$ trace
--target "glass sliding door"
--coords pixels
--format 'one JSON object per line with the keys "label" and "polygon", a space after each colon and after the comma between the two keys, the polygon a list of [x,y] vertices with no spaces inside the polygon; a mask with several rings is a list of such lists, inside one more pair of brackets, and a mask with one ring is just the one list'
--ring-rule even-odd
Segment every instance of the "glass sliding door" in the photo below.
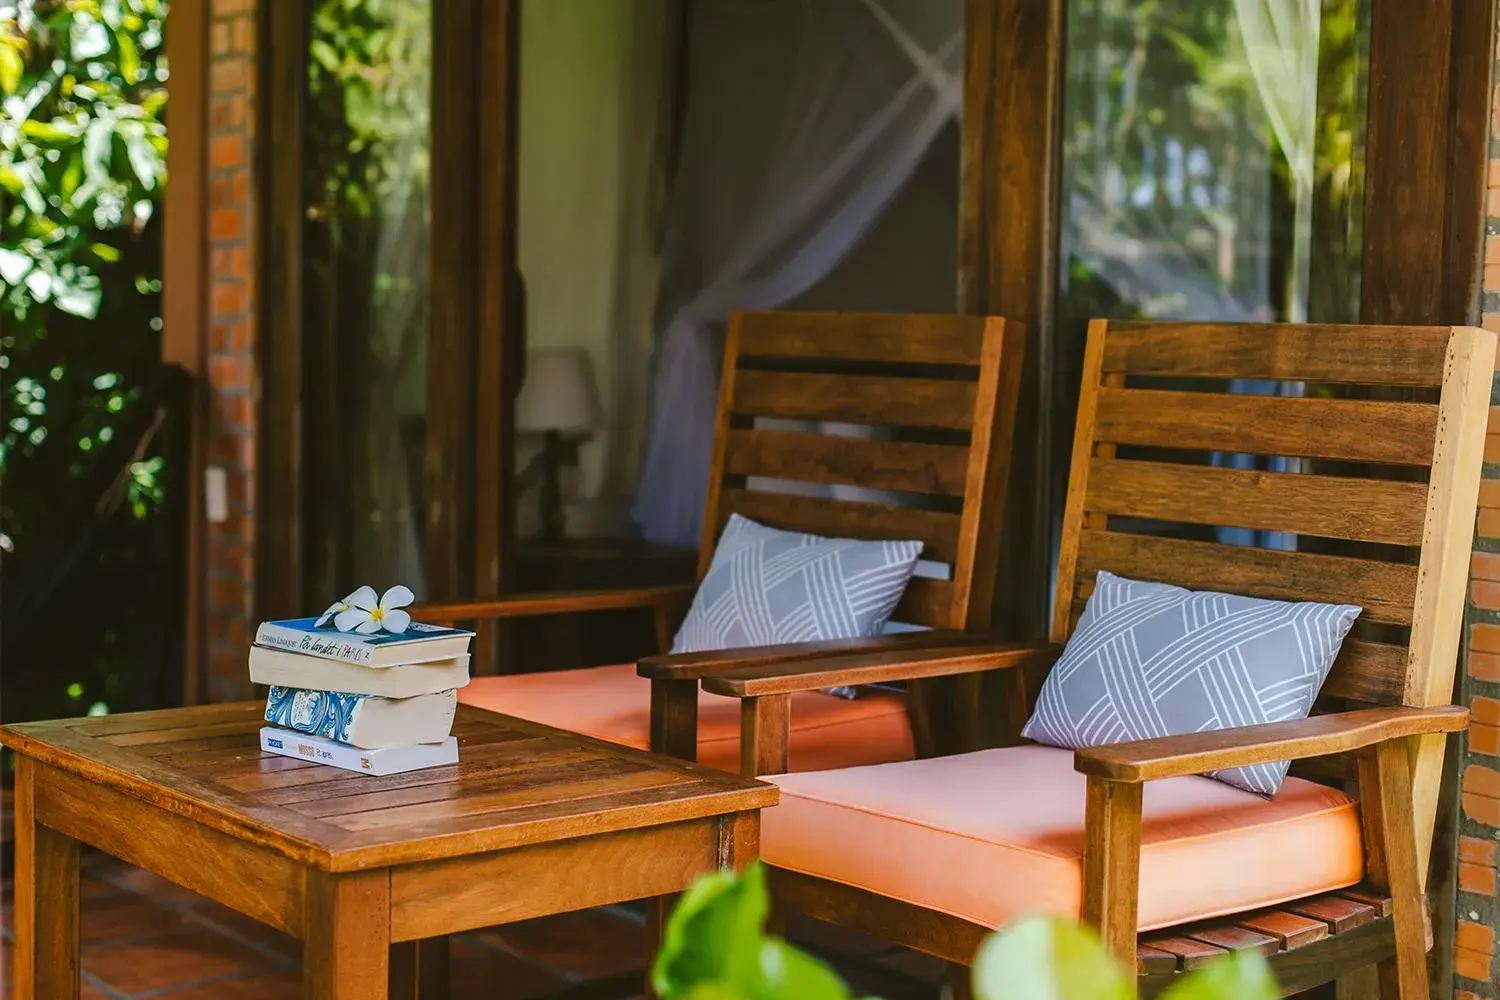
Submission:
{"label": "glass sliding door", "polygon": [[313,602],[366,581],[380,589],[400,581],[425,594],[423,474],[427,409],[429,190],[429,129],[432,83],[432,12],[429,0],[370,0],[360,4],[320,0],[310,14],[303,128],[305,220],[303,272],[304,454],[304,588]]}
{"label": "glass sliding door", "polygon": [[[1247,322],[1355,321],[1359,318],[1369,0],[1070,0],[1067,9],[1067,60],[1063,117],[1059,291],[1054,394],[1059,433],[1054,443],[1053,512],[1061,510],[1087,321],[1094,317]],[[1298,392],[1287,383],[1237,386],[1248,393]],[[1244,465],[1249,456],[1213,456],[1221,464]]]}

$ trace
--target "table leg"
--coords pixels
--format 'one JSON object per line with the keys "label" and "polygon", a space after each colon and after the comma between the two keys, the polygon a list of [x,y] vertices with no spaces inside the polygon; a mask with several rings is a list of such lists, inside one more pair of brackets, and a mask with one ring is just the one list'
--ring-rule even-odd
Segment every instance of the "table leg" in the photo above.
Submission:
{"label": "table leg", "polygon": [[303,1000],[384,1000],[389,986],[390,951],[389,932],[389,870],[377,869],[372,871],[335,874],[311,870],[307,874],[303,951]]}
{"label": "table leg", "polygon": [[389,1000],[446,1000],[450,993],[449,974],[450,951],[448,936],[442,936],[423,940],[392,944],[390,950],[389,981]]}
{"label": "table leg", "polygon": [[79,842],[36,822],[35,790],[38,765],[24,757],[18,757],[14,801],[15,832],[14,929],[14,983],[18,1000],[77,1000],[79,995]]}

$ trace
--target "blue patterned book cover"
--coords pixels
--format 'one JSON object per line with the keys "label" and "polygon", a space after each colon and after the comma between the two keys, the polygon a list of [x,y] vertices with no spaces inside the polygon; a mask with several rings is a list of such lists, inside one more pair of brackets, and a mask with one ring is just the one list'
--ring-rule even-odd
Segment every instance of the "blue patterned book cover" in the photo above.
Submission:
{"label": "blue patterned book cover", "polygon": [[266,721],[275,725],[343,743],[349,743],[349,731],[359,705],[370,696],[339,692],[313,691],[274,686],[269,691],[264,717]]}
{"label": "blue patterned book cover", "polygon": [[279,727],[358,747],[370,748],[442,741],[449,735],[456,706],[456,691],[449,691],[400,699],[368,695],[274,686],[269,689],[264,716],[265,721]]}

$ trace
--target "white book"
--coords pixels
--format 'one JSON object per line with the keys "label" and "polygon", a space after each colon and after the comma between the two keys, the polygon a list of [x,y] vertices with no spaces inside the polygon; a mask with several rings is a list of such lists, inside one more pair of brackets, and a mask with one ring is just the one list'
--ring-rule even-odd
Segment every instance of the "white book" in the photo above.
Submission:
{"label": "white book", "polygon": [[279,727],[365,749],[440,742],[450,735],[456,710],[456,692],[452,690],[408,698],[395,698],[274,686],[269,690],[264,715],[265,721]]}
{"label": "white book", "polygon": [[441,743],[404,746],[369,750],[352,747],[321,738],[267,725],[260,730],[261,751],[315,762],[347,770],[379,776],[454,764],[458,762],[457,737],[450,736]]}
{"label": "white book", "polygon": [[401,698],[436,693],[462,687],[469,683],[469,653],[445,659],[383,667],[375,667],[253,645],[249,655],[250,681],[260,684]]}

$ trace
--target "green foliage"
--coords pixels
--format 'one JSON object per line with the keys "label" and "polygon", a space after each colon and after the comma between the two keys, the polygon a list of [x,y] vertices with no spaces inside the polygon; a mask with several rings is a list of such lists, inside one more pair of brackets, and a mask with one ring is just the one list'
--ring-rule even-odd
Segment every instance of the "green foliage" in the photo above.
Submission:
{"label": "green foliage", "polygon": [[73,0],[63,3],[24,2],[0,7],[0,97],[7,113],[0,121],[0,185],[10,197],[0,247],[1,304],[19,322],[43,304],[88,319],[98,314],[102,286],[95,266],[121,260],[123,240],[150,222],[166,175],[166,130],[160,116],[166,102],[166,65],[159,58],[166,4],[161,0]]}
{"label": "green foliage", "polygon": [[[24,0],[0,5],[0,369],[10,374],[0,435],[0,475],[5,475],[16,457],[35,458],[44,446],[69,452],[63,464],[74,479],[89,471],[88,453],[111,441],[119,416],[139,394],[138,387],[122,384],[122,352],[72,350],[67,358],[41,347],[61,317],[98,318],[108,287],[110,319],[117,333],[134,334],[147,347],[155,346],[160,292],[159,243],[147,239],[166,182],[166,130],[162,118],[168,72],[162,50],[166,0]],[[152,470],[144,467],[131,474],[137,486],[131,507],[145,515],[157,493]],[[0,526],[13,544],[21,544],[27,526],[14,509]],[[120,319],[139,315],[143,329],[119,331]],[[68,397],[59,414],[51,400]],[[117,364],[99,364],[114,352]]]}
{"label": "green foliage", "polygon": [[[0,550],[7,596],[3,657],[16,667],[3,675],[5,716],[10,720],[149,706],[162,696],[152,679],[176,624],[164,619],[176,576],[169,528],[155,513],[165,499],[166,466],[155,431],[153,389],[160,373],[161,203],[167,181],[165,0],[0,0],[0,412]],[[69,666],[66,671],[33,668],[38,657]]]}
{"label": "green foliage", "polygon": [[[827,965],[763,931],[769,907],[764,871],[758,864],[739,874],[719,873],[703,877],[686,892],[668,921],[662,946],[653,969],[653,984],[661,1000],[853,1000],[851,992]],[[984,942],[974,966],[974,989],[977,1000],[1134,1000],[1135,978],[1114,961],[1094,934],[1057,918],[1034,917],[1021,920]],[[1279,993],[1263,958],[1247,953],[1222,958],[1183,978],[1162,994],[1162,1000],[1273,1000]]]}

